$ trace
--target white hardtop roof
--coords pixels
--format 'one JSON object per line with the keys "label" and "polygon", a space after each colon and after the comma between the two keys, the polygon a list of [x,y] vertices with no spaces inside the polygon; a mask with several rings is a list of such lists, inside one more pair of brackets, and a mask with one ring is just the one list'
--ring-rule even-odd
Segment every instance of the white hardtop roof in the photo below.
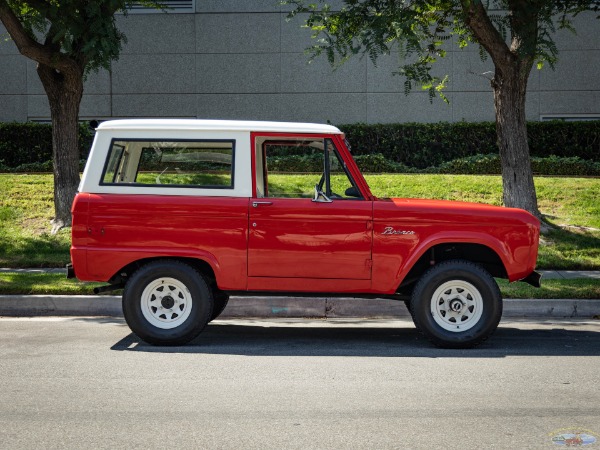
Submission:
{"label": "white hardtop roof", "polygon": [[184,119],[125,119],[123,120],[112,120],[103,122],[98,126],[97,130],[150,130],[154,131],[163,130],[216,131],[245,131],[295,133],[342,134],[340,130],[334,126],[322,124],[284,122],[250,121],[218,120]]}

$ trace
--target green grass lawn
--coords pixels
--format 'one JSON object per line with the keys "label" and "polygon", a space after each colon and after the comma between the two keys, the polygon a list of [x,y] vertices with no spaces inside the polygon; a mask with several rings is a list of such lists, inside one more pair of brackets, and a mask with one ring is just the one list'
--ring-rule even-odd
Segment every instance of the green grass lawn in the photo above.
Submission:
{"label": "green grass lawn", "polygon": [[[52,194],[52,175],[28,175],[0,174],[0,267],[62,267],[69,261],[70,229],[61,230],[55,237],[49,234],[50,226],[49,222],[53,215]],[[587,270],[600,269],[600,184],[600,179],[539,177],[535,180],[541,210],[557,228],[542,237],[537,267],[544,269]],[[457,200],[501,204],[502,193],[500,176],[434,175],[383,174],[366,176],[374,194],[379,197],[406,197]],[[311,175],[296,175],[285,177],[270,174],[270,181],[284,187],[304,186],[308,183],[314,185]]]}
{"label": "green grass lawn", "polygon": [[63,267],[69,261],[70,229],[63,229],[56,235],[50,235],[50,221],[53,216],[53,175],[26,175],[0,174],[0,267]]}

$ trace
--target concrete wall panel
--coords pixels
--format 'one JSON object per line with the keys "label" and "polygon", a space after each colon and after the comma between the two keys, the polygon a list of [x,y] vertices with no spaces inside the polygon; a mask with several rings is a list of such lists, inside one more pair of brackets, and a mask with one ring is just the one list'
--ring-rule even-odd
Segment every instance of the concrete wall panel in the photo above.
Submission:
{"label": "concrete wall panel", "polygon": [[[84,83],[84,94],[110,94],[110,75],[108,71],[102,69],[97,72],[90,73]],[[34,61],[27,59],[27,91],[29,94],[40,95],[45,94],[45,91],[37,73],[36,67],[37,65]]]}
{"label": "concrete wall panel", "polygon": [[[493,94],[490,88],[490,92],[462,92],[459,94],[454,94],[451,104],[453,113],[452,121],[466,121],[470,122],[491,121],[495,121],[495,114]],[[527,120],[539,120],[539,93],[533,91],[528,93],[526,104],[526,116]]]}
{"label": "concrete wall panel", "polygon": [[300,14],[293,18],[289,19],[287,18],[287,14],[281,14],[280,18],[281,36],[281,52],[288,53],[296,53],[303,52],[309,47],[316,44],[316,40],[311,38],[312,32],[310,29],[302,27],[308,15],[306,14]]}
{"label": "concrete wall panel", "polygon": [[280,94],[201,94],[197,96],[197,102],[196,117],[206,119],[224,119],[247,120],[261,120],[276,121],[281,120],[281,113],[282,103]]}
{"label": "concrete wall panel", "polygon": [[117,21],[119,29],[124,32],[127,37],[127,43],[123,49],[122,54],[154,54],[195,53],[195,16],[191,14],[131,14],[126,17],[119,15]]}
{"label": "concrete wall panel", "polygon": [[124,55],[113,65],[112,90],[113,94],[166,94],[170,93],[191,94],[195,92],[195,55],[167,55]]}
{"label": "concrete wall panel", "polygon": [[490,88],[489,92],[464,92],[454,95],[451,105],[452,109],[452,117],[451,121],[472,121],[476,122],[485,121],[495,121],[495,113],[493,99],[493,94]]}
{"label": "concrete wall panel", "polygon": [[111,95],[101,95],[93,94],[91,95],[84,95],[80,107],[80,119],[85,120],[90,120],[100,118],[111,117]]}
{"label": "concrete wall panel", "polygon": [[196,92],[201,93],[228,93],[232,94],[245,93],[279,93],[281,81],[280,72],[280,54],[201,54],[196,56],[196,69],[197,85]]}
{"label": "concrete wall panel", "polygon": [[273,12],[278,12],[282,9],[278,1],[268,0],[254,0],[250,1],[230,0],[196,0],[196,12],[203,13],[250,13]]}
{"label": "concrete wall panel", "polygon": [[196,53],[278,53],[280,49],[280,13],[266,14],[196,14]]}
{"label": "concrete wall panel", "polygon": [[4,55],[15,54],[20,54],[16,46],[8,34],[5,27],[0,23],[0,56]]}
{"label": "concrete wall panel", "polygon": [[114,117],[163,117],[192,118],[196,117],[196,95],[184,94],[131,94],[127,95],[113,95],[112,100],[112,112]]}
{"label": "concrete wall panel", "polygon": [[[368,112],[366,119],[366,123],[423,122],[428,123],[452,120],[452,107],[439,99],[435,99],[430,103],[428,94],[424,92],[412,92],[407,96],[402,93],[370,93],[367,98]],[[448,93],[449,100],[453,102],[454,94]]]}
{"label": "concrete wall panel", "polygon": [[280,120],[287,121],[309,122],[324,123],[330,122],[334,124],[361,122],[366,121],[366,94],[362,93],[342,93],[336,94],[319,93],[315,94],[281,94],[282,111]]}
{"label": "concrete wall panel", "polygon": [[23,95],[0,95],[0,122],[11,122],[13,121],[22,122],[26,121],[28,117],[27,110],[27,96]]}
{"label": "concrete wall panel", "polygon": [[[576,91],[581,90],[600,90],[600,54],[600,50],[577,50],[573,51],[564,51],[560,53],[558,62],[554,71],[549,67],[545,67],[540,71],[540,90],[545,91],[572,90]],[[596,74],[596,76],[590,76],[590,74]]]}
{"label": "concrete wall panel", "polygon": [[[377,59],[377,66],[374,66],[370,59],[364,58],[367,68],[367,84],[368,92],[387,93],[404,93],[404,87],[405,77],[393,74],[398,71],[399,67],[406,64],[407,60],[403,59],[396,51],[388,55],[383,55]],[[441,58],[435,64],[432,69],[432,75],[442,78],[447,74],[452,76],[452,55],[451,53],[445,58]],[[452,91],[452,80],[447,85],[446,92]],[[413,83],[413,91],[421,91],[420,87]]]}
{"label": "concrete wall panel", "polygon": [[37,94],[35,95],[27,95],[27,115],[29,119],[37,120],[42,119],[46,120],[50,120],[50,110],[49,105],[46,94]]}
{"label": "concrete wall panel", "polygon": [[576,17],[572,22],[576,32],[575,34],[565,29],[557,31],[555,37],[555,41],[560,50],[600,50],[600,22],[596,19],[597,13],[587,12]]}
{"label": "concrete wall panel", "polygon": [[556,115],[583,114],[594,115],[600,118],[600,91],[583,90],[581,91],[552,91],[540,93],[540,115]]}
{"label": "concrete wall panel", "polygon": [[320,58],[309,63],[305,54],[281,54],[281,74],[282,92],[295,93],[313,93],[317,92],[328,93],[353,93],[366,92],[366,60],[353,59],[338,67],[334,70],[325,58]]}
{"label": "concrete wall panel", "polygon": [[27,70],[26,61],[21,55],[4,55],[0,57],[0,94],[10,94],[23,95],[27,93]]}

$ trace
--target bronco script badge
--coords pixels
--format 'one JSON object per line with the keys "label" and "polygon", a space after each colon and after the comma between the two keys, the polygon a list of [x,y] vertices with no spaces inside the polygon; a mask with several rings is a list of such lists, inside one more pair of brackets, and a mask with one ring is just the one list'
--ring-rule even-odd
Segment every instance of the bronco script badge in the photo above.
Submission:
{"label": "bronco script badge", "polygon": [[385,227],[384,231],[380,234],[385,235],[414,235],[415,233],[414,231],[410,230],[396,230],[392,227],[387,226],[389,227]]}

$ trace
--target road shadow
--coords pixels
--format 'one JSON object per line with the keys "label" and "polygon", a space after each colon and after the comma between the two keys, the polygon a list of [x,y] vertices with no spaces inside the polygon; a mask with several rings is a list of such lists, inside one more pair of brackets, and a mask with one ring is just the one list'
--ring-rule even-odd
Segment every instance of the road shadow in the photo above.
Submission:
{"label": "road shadow", "polygon": [[[452,350],[436,348],[413,328],[405,326],[394,327],[370,326],[360,321],[356,321],[357,326],[329,327],[317,327],[309,325],[291,326],[254,326],[251,321],[245,325],[220,323],[210,324],[198,338],[184,346],[162,347],[147,344],[134,334],[130,334],[112,346],[110,350],[140,352],[259,356],[329,356],[454,358],[500,358],[508,356],[600,356],[600,326],[594,332],[569,322],[569,329],[557,328],[523,329],[505,325],[500,327],[490,339],[474,349]],[[353,324],[345,320],[344,325]]]}

